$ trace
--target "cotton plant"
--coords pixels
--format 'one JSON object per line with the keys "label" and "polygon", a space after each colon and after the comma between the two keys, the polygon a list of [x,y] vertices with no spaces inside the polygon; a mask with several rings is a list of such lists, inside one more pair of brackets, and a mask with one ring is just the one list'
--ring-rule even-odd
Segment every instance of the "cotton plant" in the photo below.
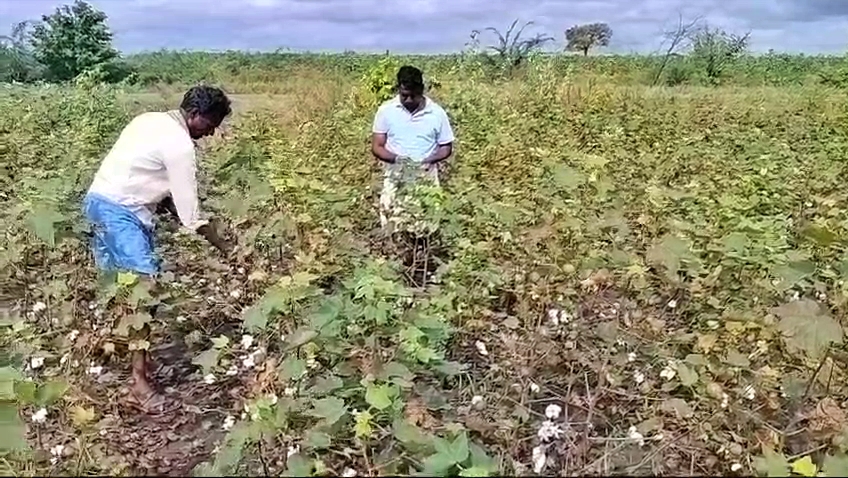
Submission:
{"label": "cotton plant", "polygon": [[421,162],[416,160],[401,158],[398,163],[388,169],[386,185],[388,194],[394,196],[389,210],[390,214],[389,222],[395,232],[407,232],[417,236],[425,236],[435,233],[439,227],[438,215],[443,209],[443,196],[441,190],[423,170]]}

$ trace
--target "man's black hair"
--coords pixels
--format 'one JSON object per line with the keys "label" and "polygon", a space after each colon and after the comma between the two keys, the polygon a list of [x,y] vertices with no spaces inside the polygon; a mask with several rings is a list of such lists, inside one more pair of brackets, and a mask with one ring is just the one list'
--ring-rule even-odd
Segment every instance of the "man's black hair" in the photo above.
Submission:
{"label": "man's black hair", "polygon": [[424,88],[423,74],[418,68],[407,65],[402,67],[398,70],[397,77],[397,82],[399,87],[403,87],[408,89],[415,93],[419,93],[423,92]]}
{"label": "man's black hair", "polygon": [[231,105],[230,101],[226,95],[220,88],[202,85],[193,87],[186,92],[181,103],[181,107],[186,113],[190,113],[198,114],[211,120],[220,122],[231,113]]}

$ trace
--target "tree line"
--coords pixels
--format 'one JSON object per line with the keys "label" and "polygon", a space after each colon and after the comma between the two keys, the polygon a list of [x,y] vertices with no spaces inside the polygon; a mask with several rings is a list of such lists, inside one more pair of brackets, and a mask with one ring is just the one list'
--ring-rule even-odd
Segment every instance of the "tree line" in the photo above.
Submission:
{"label": "tree line", "polygon": [[[107,15],[83,0],[76,0],[73,4],[59,7],[53,13],[43,15],[39,21],[19,23],[13,27],[9,35],[0,37],[0,82],[69,81],[84,73],[94,76],[98,81],[117,82],[129,76],[132,70],[113,46],[113,37],[107,23]],[[718,82],[727,66],[747,51],[749,35],[738,35],[708,26],[699,19],[685,23],[681,17],[677,30],[666,32],[667,47],[654,75],[653,84],[658,84],[664,76],[668,83],[675,83],[680,74],[678,62],[673,61],[675,57],[685,54],[693,59],[710,82]],[[517,19],[503,31],[491,27],[471,32],[471,42],[482,60],[509,70],[520,66],[531,56],[556,39],[545,34],[525,35],[525,30],[534,23],[529,21],[520,26]],[[588,56],[592,50],[609,45],[613,35],[613,29],[606,23],[590,23],[571,27],[565,30],[565,50]],[[494,34],[495,42],[482,49],[479,44],[483,31]]]}

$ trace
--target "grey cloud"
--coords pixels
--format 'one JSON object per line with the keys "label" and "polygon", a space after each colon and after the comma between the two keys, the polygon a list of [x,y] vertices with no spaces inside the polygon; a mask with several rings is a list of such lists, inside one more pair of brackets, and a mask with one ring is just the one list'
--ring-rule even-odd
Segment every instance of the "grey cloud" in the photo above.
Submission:
{"label": "grey cloud", "polygon": [[[278,48],[333,51],[355,49],[371,51],[434,52],[458,51],[463,47],[471,30],[492,26],[504,30],[515,18],[536,23],[526,33],[544,32],[557,39],[556,48],[562,48],[564,30],[573,24],[600,21],[608,22],[615,32],[609,50],[650,52],[660,44],[662,32],[672,26],[680,12],[689,19],[699,15],[712,25],[735,31],[752,31],[752,48],[761,51],[769,49],[810,52],[842,52],[845,46],[841,33],[848,27],[848,1],[838,0],[644,0],[637,2],[626,0],[410,0],[399,3],[376,0],[225,0],[212,3],[207,0],[92,0],[93,4],[108,14],[118,47],[127,52],[164,48],[272,50]],[[54,0],[0,0],[0,17],[9,24],[49,13],[62,3]]]}

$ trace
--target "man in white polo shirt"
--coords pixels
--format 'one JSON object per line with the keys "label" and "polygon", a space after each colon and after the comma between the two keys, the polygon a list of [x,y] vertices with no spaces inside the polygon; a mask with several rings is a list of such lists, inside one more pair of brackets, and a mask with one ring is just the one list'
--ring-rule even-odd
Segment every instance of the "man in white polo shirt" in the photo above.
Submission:
{"label": "man in white polo shirt", "polygon": [[[84,200],[84,212],[93,229],[92,248],[97,267],[102,270],[132,271],[150,281],[160,270],[159,260],[154,251],[154,214],[157,206],[163,205],[189,230],[197,232],[220,250],[227,252],[232,248],[201,215],[197,193],[195,141],[213,133],[231,111],[229,98],[219,88],[198,85],[185,93],[180,109],[166,112],[150,112],[139,115],[126,126],[100,166]],[[146,351],[134,351],[132,357],[132,403],[147,412],[163,408],[165,400],[153,390],[149,382],[149,359]],[[141,335],[148,335],[146,326]]]}
{"label": "man in white polo shirt", "polygon": [[454,136],[449,119],[443,108],[424,94],[424,85],[422,72],[413,66],[402,66],[397,73],[397,83],[398,95],[380,106],[375,117],[372,132],[372,154],[387,165],[380,201],[381,211],[381,222],[384,228],[388,221],[388,215],[396,188],[391,178],[392,168],[398,167],[404,160],[411,160],[421,164],[422,168],[438,183],[438,164],[452,155]]}

